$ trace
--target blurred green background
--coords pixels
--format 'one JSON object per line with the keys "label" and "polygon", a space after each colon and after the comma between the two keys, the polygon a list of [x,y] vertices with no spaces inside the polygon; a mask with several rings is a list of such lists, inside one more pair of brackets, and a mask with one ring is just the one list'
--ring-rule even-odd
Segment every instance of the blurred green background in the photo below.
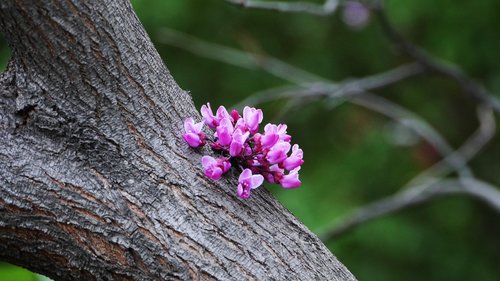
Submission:
{"label": "blurred green background", "polygon": [[[183,49],[162,44],[161,30],[165,27],[183,32],[204,40],[242,50],[248,50],[276,57],[293,65],[334,81],[378,73],[409,62],[408,58],[396,55],[373,14],[363,26],[351,27],[344,22],[342,9],[328,17],[245,9],[228,4],[222,0],[132,0],[134,8],[173,76],[182,88],[190,91],[198,108],[204,103],[230,106],[259,91],[288,83],[259,70],[248,70],[199,57]],[[418,139],[407,145],[395,145],[389,132],[391,120],[365,109],[348,103],[333,108],[323,101],[299,104],[283,114],[286,101],[264,103],[265,122],[286,122],[295,143],[299,143],[305,154],[305,163],[301,172],[302,187],[295,190],[282,190],[277,186],[267,185],[285,206],[313,231],[319,233],[359,207],[394,193],[415,175],[440,159],[436,151],[425,142]],[[326,244],[359,280],[500,280],[500,232],[499,215],[481,202],[464,196],[452,196],[408,209],[368,223]],[[500,0],[441,0],[388,0],[385,4],[389,18],[402,33],[435,56],[459,65],[500,98],[500,39],[498,35]],[[478,126],[474,101],[470,100],[452,80],[428,74],[419,76],[375,92],[410,109],[432,124],[454,147],[459,147]],[[478,178],[500,186],[500,137],[497,133],[494,139],[469,163]],[[29,272],[1,263],[0,280],[37,280]],[[4,69],[10,55],[5,42],[0,40],[0,70]]]}

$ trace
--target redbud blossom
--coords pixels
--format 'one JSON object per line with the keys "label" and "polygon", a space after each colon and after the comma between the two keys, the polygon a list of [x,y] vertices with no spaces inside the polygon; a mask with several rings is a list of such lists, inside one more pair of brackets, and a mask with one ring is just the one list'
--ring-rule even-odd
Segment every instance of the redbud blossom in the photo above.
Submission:
{"label": "redbud blossom", "polygon": [[245,143],[249,135],[249,131],[243,134],[241,130],[239,128],[235,130],[233,134],[233,138],[230,146],[229,153],[232,156],[239,156],[243,150],[244,146]]}
{"label": "redbud blossom", "polygon": [[210,106],[210,103],[207,103],[207,105],[203,105],[200,110],[202,115],[204,119],[205,124],[211,128],[213,129],[214,128],[218,125],[218,121],[214,115]]}
{"label": "redbud blossom", "polygon": [[267,124],[264,129],[265,134],[261,137],[261,143],[263,147],[270,147],[272,146],[280,140],[282,140],[286,142],[290,142],[291,138],[292,137],[286,134],[287,125],[281,124],[277,125],[271,124]]}
{"label": "redbud blossom", "polygon": [[233,131],[233,125],[229,118],[223,118],[220,123],[219,126],[217,126],[216,130],[219,144],[223,146],[227,146],[231,144]]}
{"label": "redbud blossom", "polygon": [[[284,188],[295,188],[301,185],[298,172],[303,162],[303,152],[297,144],[291,146],[291,136],[287,134],[287,126],[283,124],[267,124],[264,128],[264,134],[258,133],[259,126],[263,119],[262,110],[245,106],[242,117],[235,109],[229,114],[224,106],[220,106],[214,115],[209,103],[201,107],[203,121],[195,124],[193,118],[187,118],[184,123],[186,133],[181,136],[190,146],[195,147],[203,146],[209,140],[211,149],[221,157],[203,156],[201,160],[205,175],[211,179],[217,180],[233,166],[241,171],[236,192],[239,197],[244,198],[250,197],[250,191],[260,186],[265,180],[271,183],[278,183]],[[204,123],[215,132],[214,139],[207,138],[201,131]],[[288,155],[291,148],[292,152]]]}
{"label": "redbud blossom", "polygon": [[210,178],[216,180],[220,179],[223,173],[227,172],[230,169],[231,165],[229,161],[225,158],[216,159],[212,157],[208,156],[203,156],[201,160],[205,175]]}
{"label": "redbud blossom", "polygon": [[290,172],[288,175],[284,175],[280,182],[280,183],[283,187],[288,189],[291,188],[295,188],[299,187],[301,183],[298,177],[298,172],[300,169],[300,167],[297,167],[297,168],[291,171]]}
{"label": "redbud blossom", "polygon": [[253,108],[246,106],[243,111],[243,118],[248,130],[252,133],[256,133],[258,131],[258,127],[260,123],[261,123],[263,119],[263,115],[262,110]]}
{"label": "redbud blossom", "polygon": [[269,151],[266,156],[266,158],[269,162],[270,164],[274,164],[279,163],[287,159],[287,154],[290,149],[290,143],[282,141],[280,141],[274,145]]}
{"label": "redbud blossom", "polygon": [[204,144],[205,135],[201,132],[201,130],[203,126],[203,122],[195,123],[194,122],[192,118],[187,118],[184,123],[184,126],[186,133],[182,135],[184,139],[190,146],[195,148],[203,144]]}
{"label": "redbud blossom", "polygon": [[240,174],[239,179],[239,183],[237,189],[237,195],[242,198],[248,198],[250,195],[250,190],[259,187],[263,182],[264,178],[263,176],[258,174],[256,175],[252,175],[252,173],[250,169],[246,169]]}
{"label": "redbud blossom", "polygon": [[216,118],[217,118],[219,122],[223,119],[226,118],[232,121],[231,122],[235,121],[234,120],[230,114],[228,112],[224,106],[220,106],[217,111],[217,113]]}
{"label": "redbud blossom", "polygon": [[303,156],[303,150],[299,148],[298,144],[294,144],[292,148],[292,152],[290,156],[286,159],[283,162],[283,167],[288,170],[290,170],[290,171],[303,164],[304,161],[302,160]]}

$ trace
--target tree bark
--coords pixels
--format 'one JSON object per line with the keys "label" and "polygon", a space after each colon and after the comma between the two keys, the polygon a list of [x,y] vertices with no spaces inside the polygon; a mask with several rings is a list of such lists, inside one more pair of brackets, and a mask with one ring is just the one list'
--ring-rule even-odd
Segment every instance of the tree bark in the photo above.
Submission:
{"label": "tree bark", "polygon": [[150,280],[154,279],[211,280],[356,280],[316,237],[263,189],[256,191],[251,199],[241,200],[235,196],[235,176],[214,183],[203,176],[199,160],[202,153],[210,154],[209,150],[193,151],[180,138],[184,119],[189,116],[199,116],[188,93],[179,88],[167,70],[128,2],[123,0],[89,1],[67,0],[1,0],[0,5],[0,27],[13,52],[7,71],[0,75],[0,259],[16,264],[58,280]]}

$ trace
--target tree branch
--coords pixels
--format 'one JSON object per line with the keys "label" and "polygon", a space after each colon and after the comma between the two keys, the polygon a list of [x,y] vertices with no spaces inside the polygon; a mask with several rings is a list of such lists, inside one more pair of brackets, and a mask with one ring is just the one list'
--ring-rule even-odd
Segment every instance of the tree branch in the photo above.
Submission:
{"label": "tree branch", "polygon": [[326,0],[323,5],[300,1],[298,2],[270,1],[248,0],[226,0],[226,2],[248,8],[269,10],[281,12],[301,13],[305,13],[314,15],[319,16],[326,16],[331,14],[335,12],[339,4],[340,0]]}
{"label": "tree branch", "polygon": [[[327,97],[325,96],[336,98],[345,97],[368,91],[386,87],[401,81],[418,75],[424,73],[424,69],[419,63],[414,63],[401,66],[385,72],[357,79],[347,79],[341,83],[337,83],[291,65],[276,58],[261,54],[254,54],[205,41],[180,32],[169,29],[163,29],[158,35],[158,41],[162,43],[180,48],[191,52],[199,56],[244,68],[253,70],[261,69],[275,76],[302,87],[290,86],[286,86],[271,90],[266,90],[261,93],[250,95],[248,99],[243,100],[240,104],[251,105],[256,105],[261,103],[283,98],[296,97],[300,93],[299,97]],[[239,104],[236,108],[240,108]]]}
{"label": "tree branch", "polygon": [[[480,125],[478,129],[460,148],[453,152],[448,154],[443,160],[432,166],[415,177],[406,184],[404,189],[398,193],[362,207],[341,219],[341,222],[331,227],[323,233],[319,235],[324,242],[338,237],[354,229],[358,226],[367,222],[400,210],[435,199],[444,195],[457,193],[471,196],[479,199],[500,213],[500,190],[490,184],[481,181],[474,178],[472,174],[466,173],[462,171],[466,166],[468,161],[476,155],[482,147],[492,139],[495,131],[495,121],[491,107],[483,105],[478,107],[478,114]],[[453,184],[444,184],[446,180],[437,179],[437,177],[442,177],[454,170],[460,175],[459,179],[451,181]]]}
{"label": "tree branch", "polygon": [[262,69],[277,77],[295,84],[300,85],[323,80],[322,78],[316,75],[290,65],[275,58],[260,54],[244,52],[236,49],[204,41],[184,33],[163,27],[158,34],[158,41],[163,44],[174,46],[190,52],[196,55],[240,67],[253,70]]}
{"label": "tree branch", "polygon": [[365,206],[357,210],[352,214],[340,219],[340,223],[320,234],[319,237],[324,241],[328,241],[337,238],[342,235],[371,220],[382,217],[401,210],[447,195],[464,194],[480,200],[486,203],[496,211],[500,213],[500,192],[498,188],[488,183],[471,178],[466,179],[448,180],[441,180],[426,184],[415,186]]}
{"label": "tree branch", "polygon": [[[443,177],[447,175],[451,172],[458,169],[461,170],[461,167],[465,167],[466,163],[476,156],[479,151],[487,144],[491,141],[494,136],[496,128],[496,123],[492,109],[488,106],[484,105],[479,105],[477,111],[477,113],[480,124],[478,129],[469,137],[461,147],[448,155],[443,159],[422,172],[411,180],[406,186],[412,186],[420,183],[429,178]],[[449,164],[449,163],[456,163],[455,167]],[[458,173],[463,177],[463,173]]]}
{"label": "tree branch", "polygon": [[489,92],[484,86],[478,83],[471,78],[459,67],[448,62],[446,62],[434,57],[424,50],[413,44],[402,35],[396,29],[390,22],[381,4],[375,6],[374,10],[378,16],[383,29],[389,40],[397,46],[402,51],[406,54],[420,63],[428,69],[432,71],[453,79],[462,87],[465,93],[477,100],[490,106],[498,113],[500,113],[500,100]]}
{"label": "tree branch", "polygon": [[[453,154],[453,148],[447,142],[442,135],[424,120],[417,115],[407,109],[404,108],[381,97],[367,93],[354,98],[352,102],[380,113],[394,120],[404,126],[412,130],[432,145],[443,157],[442,164],[453,168],[461,177],[468,177],[472,176],[472,171],[467,166],[467,160],[460,154]],[[455,155],[452,157],[448,157],[451,155]]]}
{"label": "tree branch", "polygon": [[300,87],[277,88],[271,91],[267,90],[257,93],[251,95],[242,101],[236,106],[237,108],[244,104],[249,105],[255,105],[276,100],[287,98],[323,98],[339,100],[352,98],[368,91],[384,88],[412,77],[422,74],[424,69],[418,64],[413,63],[394,68],[388,71],[360,78],[352,79],[347,79],[338,83],[336,82],[324,79],[311,82]]}

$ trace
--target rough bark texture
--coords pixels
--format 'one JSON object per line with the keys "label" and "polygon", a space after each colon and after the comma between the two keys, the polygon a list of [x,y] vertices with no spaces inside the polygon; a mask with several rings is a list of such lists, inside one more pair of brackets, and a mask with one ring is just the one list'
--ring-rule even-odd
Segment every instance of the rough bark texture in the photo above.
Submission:
{"label": "rough bark texture", "polygon": [[355,280],[351,274],[316,237],[263,189],[258,190],[250,200],[240,200],[235,195],[235,177],[215,183],[203,176],[199,163],[200,153],[192,150],[179,138],[184,118],[197,115],[189,94],[179,88],[168,72],[128,2],[124,0],[92,1],[41,1],[1,0],[0,5],[0,27],[12,50],[12,59],[7,71],[0,76],[0,259],[23,266],[58,280],[149,280],[153,279],[286,280]]}

